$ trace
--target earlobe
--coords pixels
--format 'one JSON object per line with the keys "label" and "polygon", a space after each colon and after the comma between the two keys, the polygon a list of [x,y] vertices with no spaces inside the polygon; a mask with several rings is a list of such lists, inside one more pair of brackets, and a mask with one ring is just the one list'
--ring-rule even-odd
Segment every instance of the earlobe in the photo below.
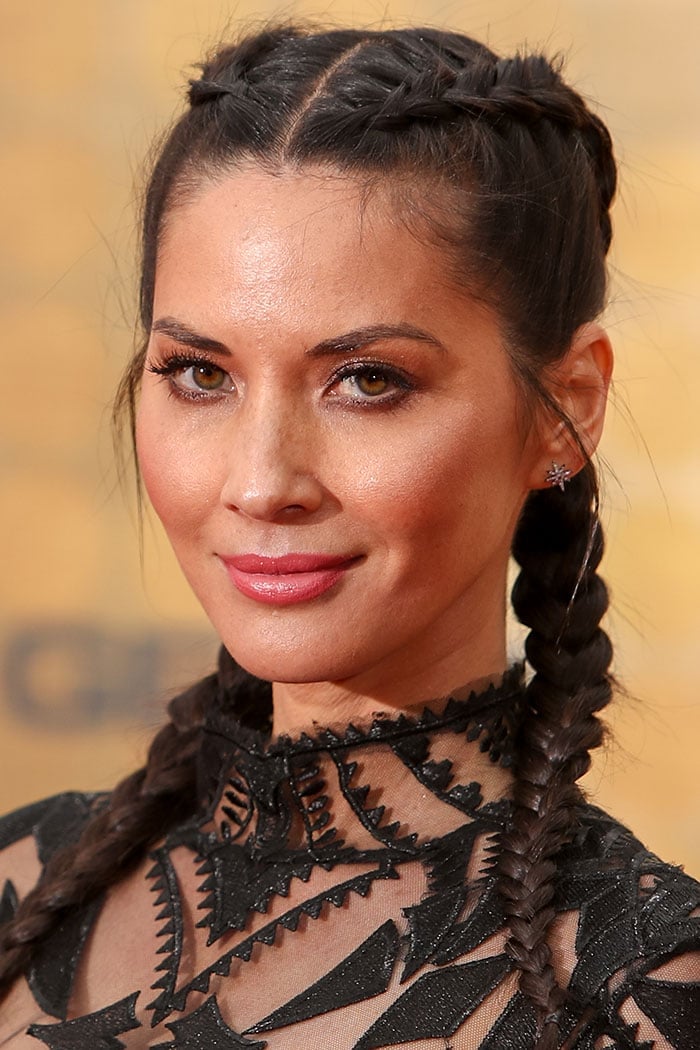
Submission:
{"label": "earlobe", "polygon": [[561,411],[561,415],[545,410],[545,417],[541,427],[542,441],[542,456],[532,488],[545,488],[559,483],[565,471],[570,477],[579,472],[595,451],[601,438],[613,365],[613,351],[606,331],[597,322],[589,322],[577,329],[570,347],[565,356],[545,373],[543,381],[549,394]]}

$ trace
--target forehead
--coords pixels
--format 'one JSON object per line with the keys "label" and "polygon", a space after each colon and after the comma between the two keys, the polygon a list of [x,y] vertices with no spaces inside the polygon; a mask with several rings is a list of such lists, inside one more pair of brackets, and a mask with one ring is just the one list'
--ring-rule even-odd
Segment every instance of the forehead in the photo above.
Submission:
{"label": "forehead", "polygon": [[258,316],[295,306],[341,312],[352,303],[356,311],[362,303],[392,309],[418,308],[439,293],[441,300],[464,296],[450,281],[448,262],[443,251],[427,237],[419,237],[408,227],[389,181],[359,179],[317,169],[271,173],[251,165],[203,183],[168,213],[159,245],[155,292],[157,309],[193,299],[235,303],[237,311],[255,311]]}

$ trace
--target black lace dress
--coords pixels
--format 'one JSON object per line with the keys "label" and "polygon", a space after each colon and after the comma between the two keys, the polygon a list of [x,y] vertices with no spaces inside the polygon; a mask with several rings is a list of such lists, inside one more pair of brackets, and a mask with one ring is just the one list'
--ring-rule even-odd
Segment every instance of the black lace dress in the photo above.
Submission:
{"label": "black lace dress", "polygon": [[[493,865],[499,834],[509,821],[508,739],[523,691],[515,671],[499,687],[447,704],[439,715],[427,710],[417,720],[377,718],[371,726],[270,741],[219,711],[209,722],[202,764],[201,815],[171,831],[139,870],[106,897],[72,916],[45,944],[21,993],[10,998],[0,1032],[2,1048],[47,1046],[55,1050],[141,1050],[232,1050],[236,1048],[355,1050],[402,1047],[414,1050],[530,1050],[535,1019],[506,950],[502,910]],[[570,991],[559,1021],[567,1046],[579,1050],[610,1047],[691,1049],[700,1046],[700,888],[694,880],[650,854],[626,829],[593,806],[581,805],[577,836],[560,860],[552,943],[558,978]],[[21,810],[0,822],[0,860],[34,846],[40,863],[75,834],[101,798],[67,793]],[[15,909],[19,891],[10,877],[3,886],[0,910],[5,920]]]}

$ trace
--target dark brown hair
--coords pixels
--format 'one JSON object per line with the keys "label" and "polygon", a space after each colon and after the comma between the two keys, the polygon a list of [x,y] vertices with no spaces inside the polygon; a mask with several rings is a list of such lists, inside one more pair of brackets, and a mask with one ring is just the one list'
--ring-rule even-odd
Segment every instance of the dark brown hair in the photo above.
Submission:
{"label": "dark brown hair", "polygon": [[[605,303],[605,258],[611,235],[609,211],[617,175],[608,131],[579,95],[562,81],[558,67],[537,54],[504,59],[464,35],[430,29],[309,31],[287,26],[261,32],[216,52],[189,89],[189,107],[166,137],[147,188],[143,215],[140,317],[144,339],[121,384],[116,407],[133,412],[150,326],[159,235],[171,210],[207,177],[216,178],[245,159],[270,167],[323,165],[364,179],[398,180],[404,200],[417,201],[464,283],[495,307],[524,390],[559,411],[542,380],[543,370],[565,354],[579,325],[596,318]],[[556,1012],[564,996],[554,977],[547,938],[552,917],[557,852],[570,840],[580,796],[576,783],[589,766],[589,751],[603,739],[597,713],[610,701],[610,644],[599,623],[607,605],[606,589],[596,572],[602,552],[595,469],[589,461],[563,494],[556,488],[531,493],[516,531],[513,552],[521,570],[512,595],[515,613],[530,629],[525,652],[534,674],[527,688],[527,712],[517,745],[513,824],[501,843],[499,867],[509,926],[508,950],[520,969],[521,987],[538,1009],[541,1048],[557,1044]],[[196,806],[195,764],[204,712],[234,668],[224,652],[219,674],[204,680],[170,704],[170,721],[153,740],[146,767],[121,783],[75,845],[58,856],[4,931],[0,980],[5,986],[28,965],[34,947],[72,906],[96,895],[123,874],[167,828]],[[238,715],[250,724],[264,725],[270,713],[244,701]]]}

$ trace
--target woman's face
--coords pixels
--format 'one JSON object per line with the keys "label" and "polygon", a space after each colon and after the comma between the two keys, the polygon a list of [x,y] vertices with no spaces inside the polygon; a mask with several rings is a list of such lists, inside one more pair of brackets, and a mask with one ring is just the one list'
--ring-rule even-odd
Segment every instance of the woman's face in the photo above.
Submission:
{"label": "woman's face", "polygon": [[523,396],[513,377],[494,313],[451,286],[441,250],[412,236],[380,191],[367,195],[356,180],[312,172],[268,174],[252,166],[208,184],[168,216],[158,259],[153,318],[137,421],[138,456],[146,488],[190,583],[224,643],[243,666],[261,677],[285,682],[353,681],[370,696],[432,668],[447,687],[503,668],[505,577],[512,533],[525,496],[542,478],[546,463],[535,429],[524,424]]}

